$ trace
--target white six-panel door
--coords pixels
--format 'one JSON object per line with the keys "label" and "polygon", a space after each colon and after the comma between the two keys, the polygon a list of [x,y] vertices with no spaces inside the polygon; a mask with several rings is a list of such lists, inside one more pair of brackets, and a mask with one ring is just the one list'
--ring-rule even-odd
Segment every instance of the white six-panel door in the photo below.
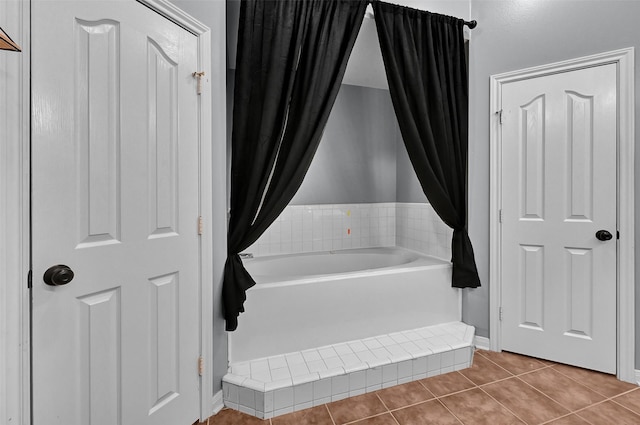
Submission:
{"label": "white six-panel door", "polygon": [[[45,425],[189,425],[199,417],[199,381],[197,364],[199,355],[198,147],[197,86],[192,74],[197,66],[197,37],[133,0],[111,1],[33,1],[32,105],[33,327],[33,424]],[[43,279],[45,271],[55,265],[67,265],[75,274],[73,280],[62,286],[48,286]]]}
{"label": "white six-panel door", "polygon": [[[506,83],[502,86],[502,219],[501,240],[502,318],[501,327],[502,349],[610,373],[616,373],[616,200],[617,78],[616,63]],[[601,241],[595,235],[601,229],[613,235],[611,240]]]}

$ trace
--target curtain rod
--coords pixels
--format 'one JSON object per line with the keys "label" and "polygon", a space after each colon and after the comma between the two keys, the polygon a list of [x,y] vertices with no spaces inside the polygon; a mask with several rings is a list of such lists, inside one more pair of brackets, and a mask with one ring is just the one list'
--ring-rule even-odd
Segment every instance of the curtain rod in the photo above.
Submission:
{"label": "curtain rod", "polygon": [[470,29],[474,29],[477,25],[477,21],[475,20],[471,20],[473,21],[464,21],[464,25],[468,26],[469,28]]}
{"label": "curtain rod", "polygon": [[[370,3],[367,6],[367,10],[365,14],[365,17],[370,19],[374,19],[374,15],[373,10]],[[476,20],[472,20],[470,21],[464,21],[464,25],[466,25],[469,29],[473,29],[477,27],[478,22]],[[404,7],[408,7],[406,6],[401,6]]]}

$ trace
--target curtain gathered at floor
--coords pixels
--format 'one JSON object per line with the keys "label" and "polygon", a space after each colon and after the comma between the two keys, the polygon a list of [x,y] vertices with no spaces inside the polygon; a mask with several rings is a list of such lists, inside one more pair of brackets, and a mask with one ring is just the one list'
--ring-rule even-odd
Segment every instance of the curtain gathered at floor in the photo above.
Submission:
{"label": "curtain gathered at floor", "polygon": [[236,330],[238,315],[244,310],[245,292],[256,283],[244,267],[238,254],[253,244],[285,208],[300,186],[314,155],[343,78],[347,62],[364,17],[367,0],[243,0],[241,4],[233,114],[230,209],[228,236],[228,256],[225,265],[223,287],[223,305],[227,331]]}
{"label": "curtain gathered at floor", "polygon": [[463,29],[464,21],[460,19],[381,2],[374,0],[373,5],[377,30],[392,101],[406,149],[422,188],[433,208],[443,221],[453,229],[452,248],[452,260],[453,266],[452,285],[459,288],[480,286],[472,245],[467,232],[467,195],[468,107],[468,84]]}

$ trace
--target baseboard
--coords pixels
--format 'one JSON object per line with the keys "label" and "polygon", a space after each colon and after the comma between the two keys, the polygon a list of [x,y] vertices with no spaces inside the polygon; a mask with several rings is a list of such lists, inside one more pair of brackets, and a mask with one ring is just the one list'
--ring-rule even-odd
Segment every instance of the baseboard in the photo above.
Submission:
{"label": "baseboard", "polygon": [[223,401],[223,392],[224,391],[220,390],[213,396],[212,403],[212,416],[217,414],[218,413],[222,410],[224,406]]}
{"label": "baseboard", "polygon": [[635,370],[635,383],[638,385],[640,385],[640,370],[636,369]]}
{"label": "baseboard", "polygon": [[474,344],[477,349],[490,350],[490,342],[489,338],[484,337],[475,335],[474,340]]}

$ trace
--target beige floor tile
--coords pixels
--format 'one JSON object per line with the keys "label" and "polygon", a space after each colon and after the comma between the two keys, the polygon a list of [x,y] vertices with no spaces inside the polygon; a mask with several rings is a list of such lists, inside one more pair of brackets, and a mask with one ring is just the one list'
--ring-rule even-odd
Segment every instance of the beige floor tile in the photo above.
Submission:
{"label": "beige floor tile", "polygon": [[586,420],[592,425],[636,425],[640,424],[640,416],[621,406],[611,401],[609,401],[593,406],[577,413],[581,417]]}
{"label": "beige floor tile", "polygon": [[377,391],[376,393],[380,398],[389,410],[392,410],[407,406],[435,398],[433,394],[423,387],[419,382],[415,381],[404,384]]}
{"label": "beige floor tile", "polygon": [[392,414],[400,425],[423,425],[427,423],[431,425],[461,425],[460,421],[446,409],[440,401],[436,400],[432,400],[409,407],[394,411]]}
{"label": "beige floor tile", "polygon": [[524,356],[508,352],[503,352],[481,351],[477,353],[482,355],[503,368],[516,375],[547,367],[545,364],[534,358]]}
{"label": "beige floor tile", "polygon": [[436,396],[438,397],[465,390],[475,387],[476,385],[459,372],[452,372],[446,374],[424,379],[420,381],[424,386]]}
{"label": "beige floor tile", "polygon": [[517,378],[512,378],[507,380],[483,386],[482,389],[528,424],[539,424],[550,420],[555,419],[570,413],[568,410]]}
{"label": "beige floor tile", "polygon": [[569,410],[574,411],[588,406],[598,402],[603,401],[604,397],[585,386],[575,381],[560,373],[552,368],[547,368],[519,376],[520,379],[534,387]]}
{"label": "beige floor tile", "polygon": [[564,365],[553,366],[554,369],[567,376],[575,380],[606,397],[613,397],[630,390],[637,388],[636,385],[625,382],[619,381],[615,376],[570,366]]}
{"label": "beige floor tile", "polygon": [[272,425],[298,425],[302,424],[309,425],[333,425],[334,423],[325,404],[316,407],[295,412],[285,415],[277,417],[272,419]]}
{"label": "beige floor tile", "polygon": [[523,423],[503,406],[497,402],[479,388],[473,389],[447,396],[439,399],[453,414],[465,424],[482,425],[514,425]]}
{"label": "beige floor tile", "polygon": [[472,367],[460,371],[460,373],[477,385],[481,385],[489,383],[512,376],[512,374],[481,355],[476,355],[474,358]]}
{"label": "beige floor tile", "polygon": [[334,402],[327,405],[332,416],[337,425],[339,425],[377,415],[387,411],[385,406],[375,393],[366,394]]}

